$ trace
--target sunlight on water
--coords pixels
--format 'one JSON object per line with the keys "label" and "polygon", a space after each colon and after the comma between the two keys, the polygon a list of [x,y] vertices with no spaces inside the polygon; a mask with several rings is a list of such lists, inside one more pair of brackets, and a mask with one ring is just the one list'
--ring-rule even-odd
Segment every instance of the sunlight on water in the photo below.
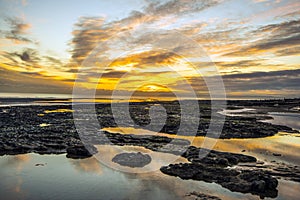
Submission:
{"label": "sunlight on water", "polygon": [[69,112],[73,112],[73,110],[69,109],[57,109],[53,110],[46,110],[43,112],[47,114],[50,113],[60,113]]}
{"label": "sunlight on water", "polygon": [[[141,129],[135,129],[131,127],[120,127],[116,128],[104,128],[104,130],[114,133],[130,134],[147,135],[152,135],[165,136],[173,138],[177,138],[189,140],[193,146],[202,147],[204,142],[210,144],[214,145],[213,149],[222,151],[226,151],[230,152],[239,153],[244,150],[246,150],[247,154],[255,156],[262,160],[269,161],[275,159],[277,160],[289,162],[300,165],[300,156],[294,152],[300,152],[300,134],[290,134],[280,133],[274,136],[262,138],[235,139],[219,139],[209,138],[201,136],[194,137],[186,136],[180,136],[162,133],[158,133],[147,130]],[[278,153],[283,155],[280,157],[274,157],[272,153]]]}

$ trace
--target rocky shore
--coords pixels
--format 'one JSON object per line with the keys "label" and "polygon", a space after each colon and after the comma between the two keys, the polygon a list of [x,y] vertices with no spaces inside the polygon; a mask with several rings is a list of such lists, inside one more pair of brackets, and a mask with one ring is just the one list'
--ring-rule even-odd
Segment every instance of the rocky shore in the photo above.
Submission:
{"label": "rocky shore", "polygon": [[[208,182],[215,182],[232,191],[236,192],[249,193],[260,196],[261,198],[268,197],[276,197],[278,192],[277,189],[278,182],[276,178],[261,170],[239,170],[232,167],[240,163],[256,163],[256,158],[246,155],[215,151],[204,152],[209,150],[206,150],[190,146],[186,152],[182,156],[187,158],[191,163],[173,164],[162,167],[161,171],[166,174],[179,177],[182,179],[190,179]],[[199,159],[199,156],[203,153],[208,153],[206,157]]]}
{"label": "rocky shore", "polygon": [[[67,158],[80,159],[89,157],[98,152],[94,145],[108,144],[140,146],[155,151],[179,155],[187,159],[190,163],[174,164],[160,168],[163,173],[173,176],[177,176],[183,179],[190,179],[208,182],[214,182],[232,191],[258,195],[262,197],[277,197],[277,177],[300,182],[300,170],[294,167],[286,166],[279,166],[269,167],[258,164],[256,158],[241,154],[206,150],[191,146],[189,141],[181,139],[172,139],[168,137],[112,133],[100,130],[92,132],[87,130],[80,136],[75,128],[71,105],[29,106],[16,106],[0,107],[0,155],[12,155],[28,153],[51,154],[66,154]],[[271,118],[267,115],[247,116],[227,116],[220,138],[255,138],[271,136],[281,131],[293,133],[299,132],[286,126],[275,125],[260,121]],[[174,134],[178,131],[180,119],[180,110],[177,102],[161,102],[167,113],[167,120],[161,132]],[[130,110],[132,117],[136,124],[144,126],[150,123],[149,109],[154,103],[131,103]],[[124,166],[141,167],[152,161],[147,156],[138,154],[134,155],[119,155],[112,160]],[[100,104],[96,106],[97,117],[102,128],[116,126],[109,104]],[[200,117],[197,135],[206,135],[211,117],[211,111],[208,104],[200,104]],[[135,162],[128,161],[127,157],[141,159],[146,162]],[[147,127],[151,130],[156,127]],[[208,156],[200,158],[204,154]],[[218,117],[218,113],[213,114]],[[186,135],[179,132],[178,134]]]}

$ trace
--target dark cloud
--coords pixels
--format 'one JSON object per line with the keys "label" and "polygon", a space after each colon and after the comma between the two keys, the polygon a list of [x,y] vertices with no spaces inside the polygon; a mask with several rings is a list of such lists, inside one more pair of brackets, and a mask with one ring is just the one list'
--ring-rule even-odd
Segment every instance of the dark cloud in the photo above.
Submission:
{"label": "dark cloud", "polygon": [[[91,50],[95,48],[98,42],[102,40],[107,40],[110,36],[109,32],[105,30],[107,28],[102,26],[105,19],[101,18],[87,17],[83,17],[79,19],[79,20],[75,25],[75,29],[73,32],[74,37],[73,37],[72,41],[73,49],[71,53],[72,53],[72,58],[76,61],[80,63],[81,63],[84,58],[89,54]],[[115,32],[111,32],[112,35]]]}
{"label": "dark cloud", "polygon": [[76,73],[78,72],[78,69],[72,68],[74,69],[70,69],[65,72]]}
{"label": "dark cloud", "polygon": [[276,51],[276,55],[279,56],[289,56],[296,55],[300,55],[300,46],[295,47],[287,48]]}
{"label": "dark cloud", "polygon": [[215,64],[219,67],[223,67],[228,68],[226,67],[234,68],[232,67],[242,68],[254,66],[258,67],[259,66],[263,65],[262,62],[263,61],[265,61],[261,59],[257,59],[255,60],[243,60],[222,62],[215,62]]}
{"label": "dark cloud", "polygon": [[67,93],[71,94],[72,90],[72,87],[70,86],[54,80],[45,78],[40,76],[39,77],[37,73],[32,73],[28,72],[26,73],[22,73],[14,71],[10,71],[0,68],[0,90],[1,92],[16,93],[22,92],[23,93],[51,93],[55,94],[62,93]]}
{"label": "dark cloud", "polygon": [[[222,77],[226,92],[226,96],[230,98],[251,98],[274,97],[274,96],[281,97],[288,96],[292,97],[296,97],[300,95],[300,84],[299,86],[300,78],[300,68],[295,70],[287,70],[267,72],[241,73],[227,75],[223,75]],[[199,97],[205,97],[210,98],[209,95],[211,93],[216,94],[223,92],[219,85],[221,84],[213,80],[217,77],[189,77],[188,79],[191,85]],[[177,85],[177,87],[181,87],[182,90],[185,90],[185,84],[181,85]],[[208,88],[207,79],[211,83]]]}
{"label": "dark cloud", "polygon": [[127,72],[121,71],[112,70],[108,72],[107,72],[103,74],[102,75],[102,79],[103,77],[108,78],[120,78]]}
{"label": "dark cloud", "polygon": [[[295,69],[297,70],[284,70],[280,71],[262,72],[245,73],[239,74],[232,74],[223,76],[223,79],[242,79],[257,78],[261,78],[272,77],[270,78],[279,77],[299,77],[300,79],[300,69]],[[300,88],[300,85],[299,86]]]}
{"label": "dark cloud", "polygon": [[38,63],[36,62],[40,61],[40,56],[38,52],[34,49],[29,48],[25,48],[20,52],[14,52],[10,53],[6,52],[5,55],[6,55],[5,57],[9,59],[15,63],[16,63],[20,62],[16,59],[20,59],[18,60],[29,63]]}
{"label": "dark cloud", "polygon": [[226,90],[231,91],[238,91],[261,90],[291,90],[300,91],[300,68],[295,70],[287,70],[267,72],[257,72],[251,73],[235,74],[227,75],[223,76],[224,83],[226,87]]}
{"label": "dark cloud", "polygon": [[227,56],[248,56],[252,54],[257,54],[263,52],[270,52],[274,51],[274,52],[300,45],[300,20],[291,20],[293,21],[284,22],[277,24],[273,24],[264,26],[252,32],[248,33],[248,37],[257,35],[262,34],[266,37],[262,39],[250,44],[246,47],[242,47],[238,50],[225,54]]}

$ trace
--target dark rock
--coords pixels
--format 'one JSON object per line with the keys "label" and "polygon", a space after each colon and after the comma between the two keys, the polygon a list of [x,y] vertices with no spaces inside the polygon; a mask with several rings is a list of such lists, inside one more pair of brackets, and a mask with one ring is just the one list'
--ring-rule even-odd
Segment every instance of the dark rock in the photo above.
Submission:
{"label": "dark rock", "polygon": [[119,164],[123,166],[134,167],[143,167],[151,162],[151,157],[147,154],[143,154],[139,152],[135,153],[122,153],[115,156],[112,160],[114,162]]}
{"label": "dark rock", "polygon": [[45,166],[47,164],[45,163],[46,164],[42,163],[38,163],[34,165],[37,166]]}
{"label": "dark rock", "polygon": [[94,146],[88,145],[86,146],[82,145],[78,145],[76,146],[68,147],[67,150],[67,155],[65,155],[69,158],[77,159],[81,159],[90,157],[98,152],[96,148]]}
{"label": "dark rock", "polygon": [[[239,163],[255,162],[257,161],[255,157],[250,156],[246,155],[233,153],[223,152],[213,150],[203,149],[192,146],[191,146],[186,150],[187,151],[181,155],[186,158],[193,163],[198,163],[214,165],[223,165],[227,166],[231,165],[235,165]],[[206,155],[205,157],[201,158],[202,155]]]}
{"label": "dark rock", "polygon": [[206,194],[197,192],[195,191],[192,192],[187,194],[186,196],[193,196],[197,198],[195,199],[208,200],[221,200],[219,197]]}
{"label": "dark rock", "polygon": [[277,179],[269,175],[262,171],[257,171],[245,170],[239,171],[234,169],[230,169],[208,165],[197,163],[186,163],[184,164],[175,164],[163,167],[160,169],[163,173],[174,176],[177,176],[183,179],[188,179],[199,180],[207,182],[213,182],[217,183],[230,190],[234,192],[250,193],[258,195],[262,198],[267,197],[276,197],[278,192],[276,188],[278,184]]}

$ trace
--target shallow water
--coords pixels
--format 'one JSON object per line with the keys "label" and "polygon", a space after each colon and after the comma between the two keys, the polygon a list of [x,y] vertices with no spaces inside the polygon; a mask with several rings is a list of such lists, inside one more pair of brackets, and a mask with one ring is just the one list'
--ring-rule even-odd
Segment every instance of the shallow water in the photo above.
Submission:
{"label": "shallow water", "polygon": [[285,125],[290,127],[294,129],[300,130],[300,113],[296,113],[280,112],[269,112],[269,115],[273,117],[273,120],[265,120],[265,122],[269,122],[275,124],[281,125]]}
{"label": "shallow water", "polygon": [[[206,183],[201,181],[183,180],[178,178],[165,175],[159,171],[155,171],[148,173],[126,173],[114,170],[102,164],[94,158],[79,160],[68,159],[63,155],[48,155],[26,154],[25,155],[7,156],[0,157],[0,165],[1,169],[0,174],[1,181],[0,188],[1,199],[5,200],[12,199],[191,199],[185,195],[190,192],[195,191],[218,196],[224,200],[235,199],[258,199],[260,197],[247,194],[232,192],[213,183]],[[278,188],[279,192],[277,199],[296,199],[300,196],[299,184],[281,180]]]}
{"label": "shallow water", "polygon": [[[186,162],[185,158],[179,158],[169,154],[156,152],[141,147],[127,146],[114,148],[107,145],[98,145],[99,152],[95,157],[79,160],[67,159],[64,154],[60,155],[48,155],[28,154],[12,156],[0,156],[0,189],[1,199],[5,200],[16,199],[146,199],[192,199],[185,195],[190,192],[195,191],[217,196],[224,200],[245,199],[253,200],[260,198],[255,195],[232,192],[214,183],[206,183],[201,181],[185,180],[163,174],[159,171],[159,167],[163,165],[167,165],[166,161]],[[250,139],[216,139],[201,137],[185,137],[153,132],[141,129],[127,128],[109,128],[105,130],[113,132],[120,132],[124,134],[132,134],[157,135],[187,139],[191,141],[192,145],[202,147],[213,146],[213,149],[224,151],[241,153],[242,150],[246,150],[243,154],[252,155],[267,163],[274,160],[300,166],[300,139],[299,134],[291,134],[281,133],[271,137]],[[152,169],[149,173],[142,173],[132,168],[119,166],[118,164],[110,162],[112,158],[121,151],[134,152],[140,151],[151,155],[153,161],[145,168]],[[283,200],[296,199],[300,196],[300,184],[292,181],[279,180],[279,184],[278,188],[279,192],[277,199]],[[290,126],[295,129],[299,128],[299,122],[298,117],[279,114],[270,113],[274,118],[270,123],[279,123]],[[273,153],[279,153],[283,155],[279,157],[274,157]],[[135,171],[140,173],[131,173]]]}
{"label": "shallow water", "polygon": [[[105,128],[105,130],[115,133],[131,134],[148,135],[154,135],[165,136],[175,138],[186,139],[190,141],[193,146],[206,148],[211,147],[215,150],[225,151],[229,152],[240,153],[243,151],[247,151],[243,154],[246,154],[254,156],[261,160],[261,161],[270,162],[274,160],[285,162],[300,166],[300,155],[296,152],[300,152],[300,134],[296,134],[280,133],[274,136],[262,138],[236,139],[218,139],[210,138],[199,136],[197,137],[181,136],[152,132],[147,130],[122,127],[117,128]],[[283,155],[279,157],[275,157],[272,153],[278,153]]]}

